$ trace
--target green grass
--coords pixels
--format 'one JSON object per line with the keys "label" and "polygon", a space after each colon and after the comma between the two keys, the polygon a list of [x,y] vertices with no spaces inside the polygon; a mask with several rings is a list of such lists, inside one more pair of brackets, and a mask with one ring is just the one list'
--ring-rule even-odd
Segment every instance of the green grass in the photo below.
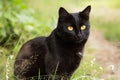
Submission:
{"label": "green grass", "polygon": [[110,28],[105,31],[105,36],[107,40],[116,41],[120,41],[120,29],[119,25],[118,27],[119,23],[115,23],[111,22],[108,24],[104,24],[104,25],[109,27]]}
{"label": "green grass", "polygon": [[83,58],[83,59],[79,67],[76,71],[72,77],[72,80],[97,80],[101,79],[101,75],[103,74],[104,70],[100,65],[96,63],[96,58],[94,56],[94,50],[90,48],[86,48],[87,53],[86,51]]}
{"label": "green grass", "polygon": [[[120,32],[119,21],[116,19],[115,21],[114,19],[112,20],[108,19],[110,20],[106,20],[106,17],[102,16],[100,17],[102,18],[99,17],[92,20],[92,25],[93,23],[92,27],[96,28],[103,32],[104,35],[106,39],[111,41],[118,42],[120,41]],[[115,17],[118,18],[120,17]],[[112,19],[112,17],[110,18]],[[94,20],[94,21],[93,22],[93,20]]]}
{"label": "green grass", "polygon": [[[75,79],[80,80],[91,80],[96,79],[94,80],[99,80],[103,72],[104,71],[102,67],[96,63],[96,61],[94,57],[94,53],[93,55],[94,50],[90,49],[87,49],[87,52],[86,52],[84,57],[80,65],[80,66],[76,71],[72,77],[72,80],[77,80]],[[1,57],[1,58],[2,63],[0,64],[4,66],[0,66],[1,72],[3,73],[0,73],[0,77],[4,80],[6,80],[7,76],[8,78],[8,80],[12,80],[14,76],[13,75],[13,66],[15,58],[15,55],[12,54],[6,57],[5,56]],[[13,49],[13,53],[17,53],[20,47],[23,43],[18,42],[19,45],[15,45],[18,46]]]}

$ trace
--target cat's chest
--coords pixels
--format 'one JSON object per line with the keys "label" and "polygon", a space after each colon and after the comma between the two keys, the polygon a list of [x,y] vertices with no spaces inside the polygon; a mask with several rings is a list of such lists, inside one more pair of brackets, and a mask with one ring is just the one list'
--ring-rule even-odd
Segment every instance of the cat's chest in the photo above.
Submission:
{"label": "cat's chest", "polygon": [[55,54],[56,56],[60,61],[65,62],[68,64],[70,64],[74,63],[78,61],[78,63],[81,59],[83,55],[82,51],[79,47],[75,47],[71,46],[73,47],[67,46],[59,46],[61,47],[57,47],[56,50]]}
{"label": "cat's chest", "polygon": [[82,56],[78,53],[83,51],[81,51],[81,48],[77,47],[70,46],[66,45],[66,46],[56,44],[52,44],[52,47],[51,44],[48,48],[48,52],[45,59],[46,65],[47,66],[52,66],[50,65],[55,66],[52,68],[56,67],[57,64],[58,66],[58,71],[61,73],[68,73],[72,74],[74,71],[75,70],[76,70],[80,63]]}
{"label": "cat's chest", "polygon": [[[78,56],[80,55],[76,53],[76,55],[72,55],[64,56],[59,58],[59,67],[60,71],[61,71],[65,72],[64,71],[68,73],[71,73],[72,74],[78,67],[80,63],[82,57],[80,56]],[[75,53],[74,52],[74,54],[75,54]],[[63,70],[61,70],[61,69],[62,69]]]}
{"label": "cat's chest", "polygon": [[82,58],[83,54],[80,52],[73,53],[69,52],[71,53],[66,53],[62,52],[64,53],[59,54],[59,56],[58,56],[60,60],[60,61],[69,63],[72,64],[70,63],[75,63],[75,62],[80,60]]}
{"label": "cat's chest", "polygon": [[69,68],[72,67],[74,66],[72,65],[77,66],[78,66],[80,62],[83,55],[81,52],[75,52],[71,50],[66,50],[68,51],[62,50],[61,50],[57,56],[61,64],[61,66],[68,66]]}

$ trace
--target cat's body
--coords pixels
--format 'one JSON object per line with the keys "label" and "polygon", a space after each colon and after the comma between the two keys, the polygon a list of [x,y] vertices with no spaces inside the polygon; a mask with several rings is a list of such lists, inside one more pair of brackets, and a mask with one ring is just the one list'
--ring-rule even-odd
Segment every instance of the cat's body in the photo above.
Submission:
{"label": "cat's body", "polygon": [[[15,68],[14,73],[17,78],[18,76],[18,79],[22,79],[26,80],[26,78],[29,78],[28,80],[30,80],[30,78],[28,77],[36,77],[36,80],[37,80],[40,76],[41,80],[48,80],[48,77],[52,76],[56,75],[55,78],[55,80],[61,80],[62,78],[65,80],[69,80],[75,70],[76,70],[80,63],[83,53],[84,46],[88,38],[89,34],[89,29],[90,27],[89,22],[89,18],[90,6],[88,6],[83,12],[70,14],[65,10],[62,8],[60,8],[59,13],[59,19],[57,28],[54,30],[53,31],[50,36],[46,37],[39,37],[31,40],[24,44],[18,54],[15,63]],[[86,31],[84,30],[85,33],[84,34],[77,29],[78,26],[83,26],[81,25],[86,25]],[[67,26],[71,26],[69,25],[74,26],[75,32],[71,31],[71,29],[70,27],[70,32],[68,29],[67,31]],[[43,75],[44,76],[47,75],[49,76],[46,78],[43,79]],[[80,16],[81,14],[81,18]],[[52,78],[54,78],[53,76]],[[85,19],[82,19],[83,18]]]}

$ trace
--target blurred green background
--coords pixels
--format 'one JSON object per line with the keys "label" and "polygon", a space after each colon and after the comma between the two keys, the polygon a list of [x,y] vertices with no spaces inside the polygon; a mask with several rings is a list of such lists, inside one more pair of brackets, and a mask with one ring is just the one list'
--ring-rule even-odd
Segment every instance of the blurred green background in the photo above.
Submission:
{"label": "blurred green background", "polygon": [[[90,5],[92,6],[92,10],[90,15],[91,27],[92,29],[96,29],[103,33],[105,38],[110,41],[117,43],[119,43],[120,41],[120,25],[119,27],[120,21],[120,0],[0,0],[0,76],[1,80],[13,80],[13,66],[15,57],[20,48],[22,44],[30,39],[40,36],[48,36],[55,27],[56,27],[58,18],[58,13],[59,7],[63,7],[69,12],[75,12],[82,11],[86,6]],[[95,65],[91,66],[91,60],[93,60],[93,55],[89,56],[89,54],[87,54],[87,52],[93,52],[93,50],[89,49],[88,50],[86,53],[86,56],[87,57],[83,62],[80,67],[73,76],[72,79],[76,79],[78,78],[81,80],[89,80],[96,79],[94,80],[100,79],[101,76],[103,72],[101,69],[99,64],[93,64]],[[94,74],[93,75],[93,71],[95,71],[95,70],[100,71]],[[87,72],[86,70],[87,68]]]}

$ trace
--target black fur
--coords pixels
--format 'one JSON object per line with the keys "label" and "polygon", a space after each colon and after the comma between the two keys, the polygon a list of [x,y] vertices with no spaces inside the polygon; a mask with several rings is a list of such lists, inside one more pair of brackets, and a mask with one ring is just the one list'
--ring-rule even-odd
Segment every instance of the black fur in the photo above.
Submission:
{"label": "black fur", "polygon": [[[87,8],[85,8],[82,12],[74,13],[68,13],[65,9],[61,7],[59,10],[59,16],[57,28],[53,30],[49,37],[39,37],[31,40],[25,43],[20,50],[16,58],[15,64],[14,67],[14,75],[15,75],[17,80],[21,79],[25,80],[29,80],[33,79],[29,77],[35,77],[33,78],[37,80],[40,76],[41,80],[47,80],[55,77],[55,80],[61,80],[63,77],[63,80],[69,80],[72,75],[74,72],[78,67],[82,58],[82,55],[77,54],[80,52],[83,54],[83,52],[84,46],[88,38],[89,34],[90,27],[89,20],[89,15],[91,8],[89,5]],[[69,26],[73,26],[74,30],[72,31],[67,30],[68,25]],[[83,26],[81,25],[86,25],[86,29],[82,31],[81,29],[80,31],[80,26]],[[41,78],[45,77],[44,78],[44,79]]]}

